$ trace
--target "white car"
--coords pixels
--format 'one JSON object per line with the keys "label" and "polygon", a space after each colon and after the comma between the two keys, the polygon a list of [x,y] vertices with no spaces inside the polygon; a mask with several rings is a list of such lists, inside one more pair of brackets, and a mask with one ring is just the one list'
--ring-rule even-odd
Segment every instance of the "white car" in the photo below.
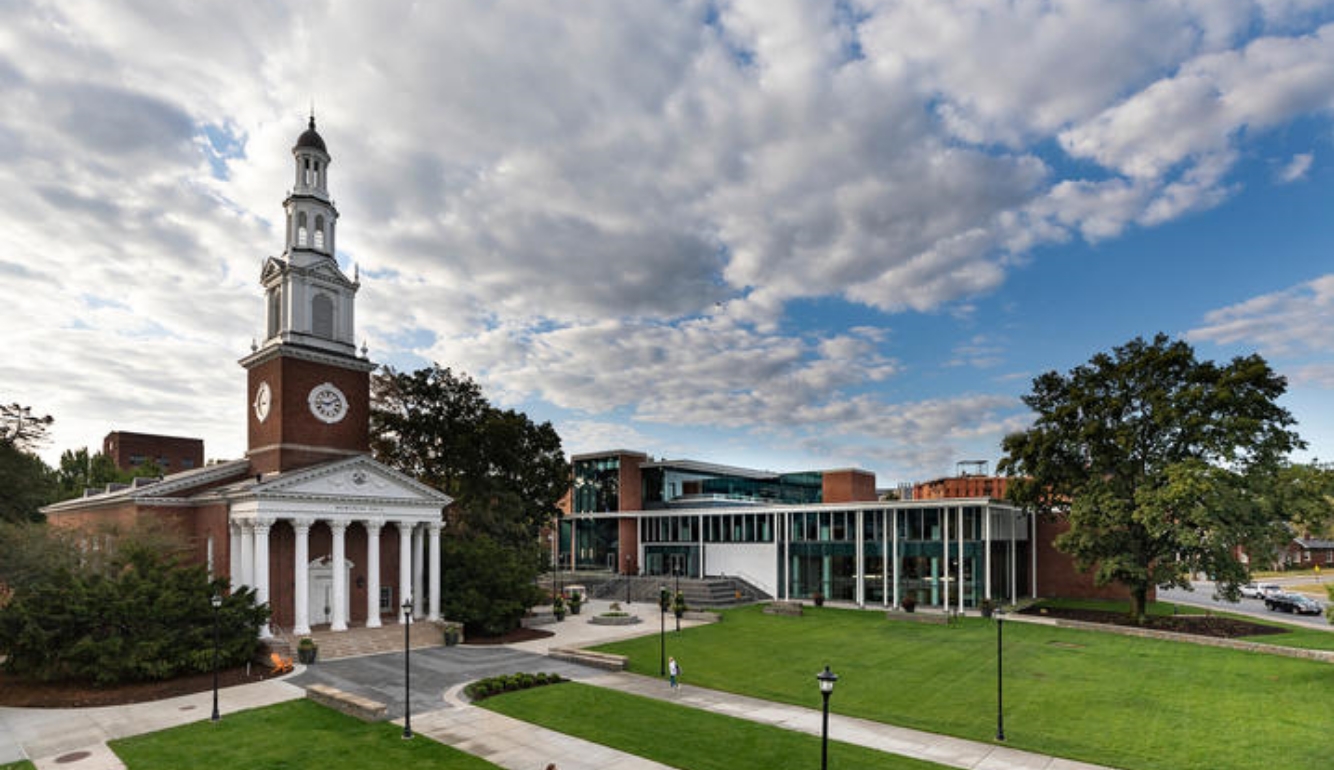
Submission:
{"label": "white car", "polygon": [[1249,583],[1241,586],[1240,591],[1243,598],[1256,598],[1261,599],[1282,593],[1282,588],[1276,584],[1267,583],[1261,584]]}

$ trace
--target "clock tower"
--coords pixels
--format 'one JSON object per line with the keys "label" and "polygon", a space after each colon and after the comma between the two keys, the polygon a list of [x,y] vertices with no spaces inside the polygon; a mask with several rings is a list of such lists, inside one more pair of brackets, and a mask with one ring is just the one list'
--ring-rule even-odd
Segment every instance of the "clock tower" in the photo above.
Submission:
{"label": "clock tower", "polygon": [[331,158],[312,118],[292,149],[295,163],[295,184],[284,203],[286,218],[285,248],[281,258],[267,258],[259,280],[265,291],[266,329],[264,341],[252,346],[252,353],[239,361],[248,373],[248,456],[254,473],[278,472],[369,452],[369,374],[376,366],[357,352],[354,340],[354,300],[360,281],[343,273],[335,259],[335,227],[338,214],[327,191],[328,168]]}

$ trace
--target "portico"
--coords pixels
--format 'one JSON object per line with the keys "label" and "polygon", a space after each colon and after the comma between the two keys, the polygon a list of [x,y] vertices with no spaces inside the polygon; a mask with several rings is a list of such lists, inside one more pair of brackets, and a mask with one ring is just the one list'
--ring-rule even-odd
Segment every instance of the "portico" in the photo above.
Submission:
{"label": "portico", "polygon": [[[443,509],[451,499],[364,456],[285,473],[267,481],[263,477],[229,493],[232,587],[251,586],[260,602],[270,603],[276,624],[290,625],[293,635],[308,635],[312,625],[328,624],[332,631],[345,631],[354,619],[371,628],[380,626],[382,613],[398,618],[394,610],[405,597],[414,597],[416,619],[439,620],[440,542]],[[271,629],[263,628],[260,634],[270,636]]]}

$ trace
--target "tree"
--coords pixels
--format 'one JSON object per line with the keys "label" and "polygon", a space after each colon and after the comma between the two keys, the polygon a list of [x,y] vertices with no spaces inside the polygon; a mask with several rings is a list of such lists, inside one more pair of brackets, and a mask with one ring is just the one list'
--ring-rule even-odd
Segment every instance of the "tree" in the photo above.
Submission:
{"label": "tree", "polygon": [[1276,403],[1287,385],[1258,354],[1235,358],[1226,366],[1196,360],[1192,346],[1160,334],[1150,343],[1139,337],[1062,375],[1054,371],[1038,376],[1024,401],[1037,416],[1031,429],[1005,437],[1000,470],[1017,478],[1009,485],[1011,499],[1043,515],[1059,516],[1068,522],[1068,530],[1056,539],[1055,547],[1072,556],[1080,570],[1093,569],[1096,584],[1120,583],[1130,590],[1132,615],[1142,619],[1150,587],[1190,587],[1190,574],[1203,571],[1219,582],[1219,594],[1234,598],[1248,573],[1237,552],[1266,553],[1288,535],[1278,496],[1293,491],[1282,486],[1286,455],[1305,444],[1290,427],[1295,419]]}
{"label": "tree", "polygon": [[129,483],[133,479],[132,475],[118,468],[110,456],[102,452],[98,452],[90,457],[88,448],[84,447],[77,450],[66,450],[62,453],[58,467],[55,472],[57,482],[59,489],[59,499],[64,500],[82,496],[86,488],[100,489],[111,483]]}
{"label": "tree", "polygon": [[[535,424],[524,414],[491,406],[474,380],[438,366],[402,374],[386,367],[372,379],[371,447],[376,459],[455,498],[450,525],[445,531],[446,553],[466,559],[478,554],[497,556],[475,570],[446,569],[442,594],[446,613],[477,630],[484,625],[490,633],[512,628],[535,598],[529,590],[543,564],[538,540],[542,527],[559,513],[557,504],[568,488],[570,473],[558,435],[549,423]],[[504,623],[498,623],[492,615],[501,606]]]}
{"label": "tree", "polygon": [[42,521],[39,508],[55,500],[55,484],[51,469],[33,452],[47,441],[47,429],[54,420],[49,416],[33,416],[31,408],[15,404],[0,405],[0,522]]}
{"label": "tree", "polygon": [[268,619],[268,606],[257,604],[253,589],[228,592],[225,579],[210,580],[203,565],[188,563],[184,542],[165,527],[146,524],[126,530],[98,532],[96,539],[103,547],[83,551],[60,531],[37,525],[0,527],[0,581],[10,581],[0,596],[0,649],[6,670],[41,680],[78,680],[104,685],[122,682],[169,678],[184,673],[207,672],[212,666],[213,594],[225,597],[218,613],[221,662],[236,666],[252,658],[259,646],[255,629]]}
{"label": "tree", "polygon": [[16,403],[6,405],[0,404],[0,445],[9,445],[25,451],[30,451],[44,445],[48,438],[48,429],[54,420],[50,415],[33,415],[31,408]]}

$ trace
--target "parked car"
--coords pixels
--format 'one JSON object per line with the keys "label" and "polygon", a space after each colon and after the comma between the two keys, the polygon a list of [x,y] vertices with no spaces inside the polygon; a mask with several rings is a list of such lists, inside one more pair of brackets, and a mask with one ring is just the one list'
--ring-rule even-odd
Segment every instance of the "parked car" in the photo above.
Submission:
{"label": "parked car", "polygon": [[1264,593],[1260,587],[1260,586],[1254,583],[1248,583],[1240,586],[1240,593],[1243,598],[1264,598]]}
{"label": "parked car", "polygon": [[1270,583],[1263,583],[1258,586],[1261,594],[1260,598],[1263,598],[1279,594],[1284,593],[1282,587],[1276,584]]}
{"label": "parked car", "polygon": [[1281,592],[1265,597],[1265,607],[1272,611],[1280,611],[1299,614],[1309,614],[1313,615],[1323,613],[1323,608],[1320,603],[1306,596],[1299,594]]}

